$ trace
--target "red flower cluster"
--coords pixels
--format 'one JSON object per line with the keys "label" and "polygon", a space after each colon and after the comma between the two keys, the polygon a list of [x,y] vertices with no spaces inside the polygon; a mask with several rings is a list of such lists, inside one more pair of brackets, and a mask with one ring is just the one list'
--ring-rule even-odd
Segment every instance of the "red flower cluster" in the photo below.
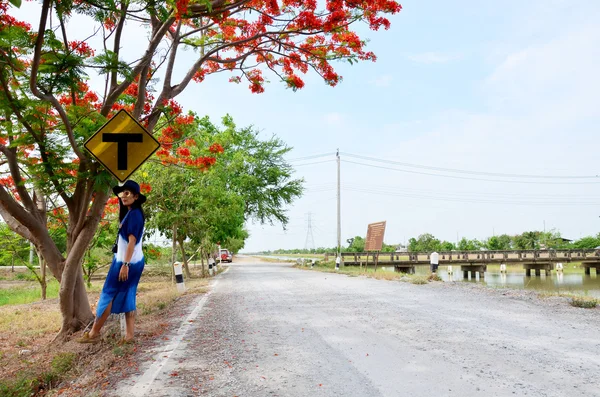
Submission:
{"label": "red flower cluster", "polygon": [[179,147],[177,150],[177,154],[180,156],[184,157],[188,157],[192,154],[191,153],[189,149],[190,148],[185,147]]}
{"label": "red flower cluster", "polygon": [[141,183],[140,185],[140,189],[141,193],[146,194],[150,192],[151,192],[152,189],[150,184],[145,183]]}
{"label": "red flower cluster", "polygon": [[[261,71],[268,69],[275,71],[288,86],[295,90],[303,88],[304,82],[297,72],[305,73],[312,68],[322,77],[328,85],[336,86],[342,79],[334,70],[330,62],[337,59],[347,59],[351,62],[358,60],[376,60],[375,54],[364,49],[365,43],[351,28],[354,22],[365,21],[372,30],[391,27],[387,16],[401,12],[402,6],[394,0],[303,0],[251,0],[238,9],[234,7],[231,12],[215,13],[212,17],[213,26],[205,31],[206,37],[221,43],[231,43],[230,47],[224,49],[223,54],[213,54],[197,71],[194,77],[195,81],[202,82],[208,75],[225,69],[242,71],[242,75],[230,77],[229,82],[239,83],[243,77],[248,81],[252,93],[264,93],[264,78]],[[259,14],[251,19],[244,16],[234,18],[248,10],[256,10]],[[256,56],[256,66],[247,66],[247,57],[252,54]],[[265,33],[273,32],[276,36]]]}
{"label": "red flower cluster", "polygon": [[209,148],[209,150],[210,152],[215,154],[222,153],[224,152],[224,148],[219,144],[217,143],[213,143]]}
{"label": "red flower cluster", "polygon": [[86,42],[82,41],[72,41],[67,44],[69,44],[69,48],[72,52],[73,51],[82,56],[89,57],[96,55],[94,51]]}
{"label": "red flower cluster", "polygon": [[180,18],[186,14],[187,14],[187,10],[190,0],[177,0],[176,2],[175,11],[175,15],[177,19],[182,19]]}
{"label": "red flower cluster", "polygon": [[9,4],[7,0],[0,0],[0,31],[4,30],[10,27],[16,27],[21,28],[27,31],[31,31],[31,25],[25,22],[19,21],[13,17],[8,14],[8,10]]}

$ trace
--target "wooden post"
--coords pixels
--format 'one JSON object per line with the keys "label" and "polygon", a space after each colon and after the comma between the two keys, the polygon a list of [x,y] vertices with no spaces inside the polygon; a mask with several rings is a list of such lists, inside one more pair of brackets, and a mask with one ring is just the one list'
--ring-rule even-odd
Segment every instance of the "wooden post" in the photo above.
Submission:
{"label": "wooden post", "polygon": [[536,277],[540,277],[541,275],[541,269],[537,268],[536,267],[535,272]]}
{"label": "wooden post", "polygon": [[463,273],[463,277],[464,279],[468,279],[468,270],[464,270]]}

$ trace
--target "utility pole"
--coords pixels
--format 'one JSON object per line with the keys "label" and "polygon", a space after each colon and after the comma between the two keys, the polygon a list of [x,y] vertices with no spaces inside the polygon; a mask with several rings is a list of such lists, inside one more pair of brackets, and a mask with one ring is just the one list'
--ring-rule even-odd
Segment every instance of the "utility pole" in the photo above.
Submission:
{"label": "utility pole", "polygon": [[341,255],[341,204],[340,199],[341,201],[340,189],[341,185],[340,178],[340,159],[339,150],[338,148],[336,153],[337,161],[337,256]]}

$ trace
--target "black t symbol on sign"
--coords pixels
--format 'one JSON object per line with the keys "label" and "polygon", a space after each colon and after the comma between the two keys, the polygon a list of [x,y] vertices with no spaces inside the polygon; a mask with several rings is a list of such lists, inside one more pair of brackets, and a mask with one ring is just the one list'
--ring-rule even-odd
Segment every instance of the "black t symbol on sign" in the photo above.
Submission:
{"label": "black t symbol on sign", "polygon": [[128,166],[127,157],[127,144],[131,142],[132,143],[143,143],[143,133],[102,133],[102,142],[117,142],[118,150],[118,170],[127,170]]}

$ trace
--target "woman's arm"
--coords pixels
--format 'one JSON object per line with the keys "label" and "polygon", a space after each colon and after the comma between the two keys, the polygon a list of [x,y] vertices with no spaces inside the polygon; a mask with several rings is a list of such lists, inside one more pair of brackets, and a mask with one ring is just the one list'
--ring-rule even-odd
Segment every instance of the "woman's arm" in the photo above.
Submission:
{"label": "woman's arm", "polygon": [[[127,247],[125,251],[124,259],[124,263],[127,262],[128,264],[131,260],[135,247],[137,241],[134,235],[129,235],[128,237],[129,241]],[[121,266],[119,277],[119,281],[126,281],[128,278],[129,266]]]}

